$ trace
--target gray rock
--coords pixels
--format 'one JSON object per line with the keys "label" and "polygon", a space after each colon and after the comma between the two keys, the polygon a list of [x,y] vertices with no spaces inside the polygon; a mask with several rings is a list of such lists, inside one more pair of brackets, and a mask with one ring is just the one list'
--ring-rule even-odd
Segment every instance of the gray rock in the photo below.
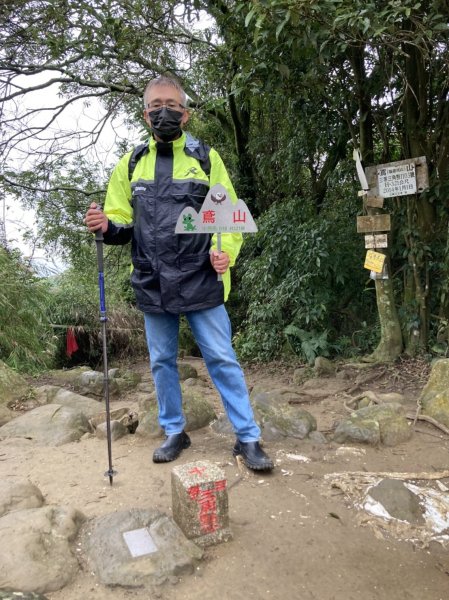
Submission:
{"label": "gray rock", "polygon": [[330,377],[334,376],[336,372],[336,368],[334,364],[328,359],[321,356],[315,357],[314,368],[315,372],[318,377],[325,377],[330,376]]}
{"label": "gray rock", "polygon": [[148,411],[141,414],[139,414],[139,426],[136,433],[140,436],[147,437],[151,439],[158,438],[164,435],[164,431],[160,426],[158,420],[158,411],[156,406],[152,406]]}
{"label": "gray rock", "polygon": [[369,406],[360,409],[352,413],[348,419],[341,422],[336,428],[333,439],[338,443],[349,442],[361,442],[376,445],[380,443],[390,446],[394,446],[408,440],[412,433],[405,416],[403,406],[398,403],[392,402],[392,403]]}
{"label": "gray rock", "polygon": [[[87,371],[83,371],[74,379],[72,384],[76,392],[84,396],[87,396],[99,399],[104,396],[104,377],[103,373],[96,371],[91,370]],[[111,379],[108,383],[109,394],[111,398],[115,398],[119,396],[120,391],[117,379]]]}
{"label": "gray rock", "polygon": [[[104,515],[87,524],[80,537],[82,550],[86,558],[89,570],[94,572],[102,584],[113,586],[140,587],[151,588],[181,575],[193,572],[195,564],[202,558],[202,550],[186,538],[172,520],[161,512],[139,509],[131,510]],[[156,547],[156,551],[137,557],[133,557],[123,537],[124,532],[134,531],[144,528]]]}
{"label": "gray rock", "polygon": [[26,382],[24,378],[17,373],[0,360],[0,405],[7,407],[9,407],[29,393],[31,388]]}
{"label": "gray rock", "polygon": [[315,418],[307,411],[298,407],[284,406],[272,411],[268,415],[266,412],[262,422],[262,434],[265,439],[270,440],[280,439],[283,437],[290,437],[300,439],[305,439],[311,432],[317,428],[317,424]]}
{"label": "gray rock", "polygon": [[320,432],[315,430],[316,431],[311,431],[308,436],[311,442],[322,445],[328,443],[328,441],[324,434]]}
{"label": "gray rock", "polygon": [[[76,392],[82,395],[100,399],[104,397],[104,376],[102,372],[89,370],[80,372],[78,376],[73,379],[72,384]],[[111,398],[118,398],[124,393],[135,388],[140,383],[141,379],[138,373],[131,371],[125,371],[120,373],[120,377],[108,378],[108,390]]]}
{"label": "gray rock", "polygon": [[53,397],[53,404],[69,407],[83,413],[88,418],[95,416],[103,410],[103,404],[97,400],[78,394],[62,388],[61,387]]}
{"label": "gray rock", "polygon": [[202,389],[200,388],[189,388],[183,390],[183,406],[186,419],[186,431],[193,431],[207,426],[218,417],[217,416],[212,406],[206,398]]}
{"label": "gray rock", "polygon": [[351,442],[368,443],[366,444],[377,445],[380,443],[380,429],[378,421],[369,418],[361,419],[350,419],[340,422],[335,431],[332,439],[338,443]]}
{"label": "gray rock", "polygon": [[412,429],[405,416],[398,415],[380,422],[380,429],[381,443],[386,446],[396,446],[409,440],[413,434]]}
{"label": "gray rock", "polygon": [[436,395],[448,393],[449,389],[449,359],[441,359],[434,362],[429,379],[426,385],[423,389],[420,396],[420,401],[424,408],[426,408],[427,402]]}
{"label": "gray rock", "polygon": [[423,405],[423,414],[433,418],[434,419],[449,428],[449,389],[431,396],[427,395]]}
{"label": "gray rock", "polygon": [[144,413],[148,412],[156,407],[157,407],[157,402],[156,391],[144,394],[140,392],[135,396],[135,400],[137,401],[138,405],[139,413]]}
{"label": "gray rock", "polygon": [[45,385],[41,386],[33,388],[33,393],[36,405],[36,406],[40,406],[51,403],[56,395],[62,388],[58,386],[52,385]]}
{"label": "gray rock", "polygon": [[402,405],[393,401],[392,403],[388,403],[376,405],[371,406],[362,408],[358,410],[353,413],[352,417],[357,418],[372,418],[376,420],[380,423],[383,421],[388,420],[398,415],[404,415],[404,409]]}
{"label": "gray rock", "polygon": [[18,414],[13,411],[12,411],[5,406],[1,405],[0,406],[0,427],[15,418]]}
{"label": "gray rock", "polygon": [[369,495],[383,506],[392,517],[412,524],[421,525],[425,524],[425,520],[423,516],[424,510],[420,503],[419,499],[413,492],[408,489],[402,481],[396,480],[385,479],[369,490]]}
{"label": "gray rock", "polygon": [[84,517],[80,512],[68,507],[43,507],[12,512],[0,517],[0,537],[2,544],[9,551],[0,553],[0,584],[2,588],[18,589],[28,592],[44,593],[58,590],[71,582],[80,567],[71,550],[71,543],[77,534]]}
{"label": "gray rock", "polygon": [[200,377],[194,378],[190,377],[183,381],[183,386],[186,387],[192,387],[196,386],[201,387],[208,387],[207,383],[203,380],[199,378]]}
{"label": "gray rock", "polygon": [[265,408],[269,409],[272,408],[276,408],[282,405],[285,405],[292,401],[292,403],[299,403],[298,400],[301,400],[301,395],[294,389],[288,388],[277,388],[268,390],[260,386],[255,386],[251,392],[250,399],[253,406],[258,407],[262,410]]}
{"label": "gray rock", "polygon": [[30,439],[41,445],[57,446],[80,439],[82,435],[90,430],[89,422],[84,414],[74,409],[54,404],[49,404],[35,409],[19,417],[0,427],[0,439],[12,438],[16,437]]}
{"label": "gray rock", "polygon": [[136,385],[136,392],[147,394],[147,395],[153,393],[155,388],[154,383],[151,381],[143,381]]}
{"label": "gray rock", "polygon": [[[126,426],[119,421],[115,420],[111,420],[110,425],[111,432],[111,436],[112,442],[123,437],[129,433]],[[97,438],[103,439],[107,439],[107,426],[105,422],[97,425],[95,434]]]}
{"label": "gray rock", "polygon": [[[279,397],[279,391],[273,393],[257,391],[251,395],[254,405],[256,419],[261,426],[263,438],[271,441],[289,437],[303,439],[307,437],[311,431],[316,430],[317,426],[315,418],[307,411],[295,405],[290,405],[284,402],[276,401]],[[281,392],[280,396],[285,397]]]}
{"label": "gray rock", "polygon": [[222,435],[231,436],[235,437],[235,433],[231,424],[227,416],[224,414],[221,415],[215,420],[210,425],[212,430],[216,433]]}
{"label": "gray rock", "polygon": [[295,369],[293,374],[292,381],[294,385],[299,386],[309,379],[314,376],[313,370],[309,367],[302,367]]}
{"label": "gray rock", "polygon": [[12,511],[33,508],[40,508],[44,503],[44,499],[39,489],[33,484],[26,480],[11,482],[0,480],[0,517]]}
{"label": "gray rock", "polygon": [[180,381],[184,381],[187,379],[192,378],[196,378],[198,377],[198,373],[195,367],[194,367],[188,363],[178,363],[178,369],[179,377]]}
{"label": "gray rock", "polygon": [[[188,431],[196,430],[207,426],[217,418],[213,408],[205,397],[201,388],[188,388],[183,390],[183,408],[186,419],[186,424],[185,429]],[[156,405],[152,404],[147,411],[143,414],[139,424],[139,434],[147,435],[150,437],[157,437],[161,431],[158,422],[158,410]]]}
{"label": "gray rock", "polygon": [[91,368],[87,366],[80,366],[70,369],[54,370],[50,371],[50,375],[54,381],[62,386],[71,385],[76,381],[83,372],[91,371]]}

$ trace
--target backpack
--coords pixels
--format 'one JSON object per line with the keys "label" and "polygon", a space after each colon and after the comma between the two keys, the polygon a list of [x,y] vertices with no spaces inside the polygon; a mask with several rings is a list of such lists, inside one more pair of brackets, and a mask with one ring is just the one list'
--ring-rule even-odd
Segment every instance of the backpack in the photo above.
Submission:
{"label": "backpack", "polygon": [[[211,169],[211,165],[209,155],[211,147],[187,133],[186,134],[186,143],[183,151],[189,156],[196,158],[199,162],[203,171],[209,177]],[[149,149],[148,141],[135,147],[130,157],[128,164],[128,179],[131,181],[136,166],[139,160],[148,153]]]}

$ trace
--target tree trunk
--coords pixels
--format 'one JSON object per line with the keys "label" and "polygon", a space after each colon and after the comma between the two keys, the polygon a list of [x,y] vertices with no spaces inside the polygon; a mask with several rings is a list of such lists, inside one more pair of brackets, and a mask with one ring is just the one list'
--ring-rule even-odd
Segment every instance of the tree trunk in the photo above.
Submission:
{"label": "tree trunk", "polygon": [[[392,362],[401,354],[403,345],[401,328],[395,304],[394,297],[393,283],[391,278],[385,280],[381,279],[375,281],[376,296],[381,332],[381,339],[375,351],[365,359],[370,362]],[[373,131],[373,123],[371,101],[365,67],[364,56],[364,46],[360,45],[351,49],[350,58],[353,69],[359,109],[359,124],[360,146],[362,158],[366,164],[374,162]],[[378,209],[368,208],[368,214],[374,214]],[[386,262],[388,264],[388,250]]]}

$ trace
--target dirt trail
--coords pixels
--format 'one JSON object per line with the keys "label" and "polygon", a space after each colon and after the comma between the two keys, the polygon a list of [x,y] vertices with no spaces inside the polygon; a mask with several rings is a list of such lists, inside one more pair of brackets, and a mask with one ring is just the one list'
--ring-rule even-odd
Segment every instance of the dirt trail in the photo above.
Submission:
{"label": "dirt trail", "polygon": [[[177,463],[206,459],[221,465],[228,479],[231,526],[234,537],[233,541],[207,549],[205,558],[194,575],[183,578],[175,585],[167,585],[151,598],[201,600],[224,598],[231,600],[247,599],[306,600],[447,600],[449,585],[449,555],[441,545],[434,543],[421,550],[412,543],[376,537],[372,528],[358,525],[358,512],[338,489],[333,489],[323,480],[326,473],[345,471],[432,471],[447,468],[449,438],[429,425],[421,424],[410,442],[395,448],[363,448],[359,455],[338,455],[336,444],[319,445],[294,439],[266,444],[266,449],[277,463],[273,474],[254,474],[246,470],[240,471],[231,455],[233,441],[205,429],[192,432],[192,447],[183,453]],[[156,465],[151,462],[152,449],[159,442],[146,440],[135,434],[113,444],[114,467],[118,470],[112,489],[103,477],[107,464],[106,443],[94,438],[56,448],[35,448],[25,440],[19,444],[0,442],[0,477],[5,478],[26,477],[40,488],[49,504],[71,504],[89,517],[132,507],[154,508],[171,514],[170,474],[173,464]],[[145,590],[109,589],[99,584],[91,573],[81,571],[73,583],[62,590],[47,595],[50,600],[121,600],[150,598]],[[345,414],[342,399],[328,398],[305,406],[318,420],[318,430],[327,431],[338,417]],[[292,370],[273,367],[247,370],[248,383],[273,387],[291,386]],[[390,372],[375,383],[381,391],[401,391],[401,381]],[[402,382],[412,407],[422,382],[417,373],[415,379],[406,376]],[[309,463],[297,461],[293,455],[310,457]],[[204,375],[202,363],[198,360],[194,363]]]}

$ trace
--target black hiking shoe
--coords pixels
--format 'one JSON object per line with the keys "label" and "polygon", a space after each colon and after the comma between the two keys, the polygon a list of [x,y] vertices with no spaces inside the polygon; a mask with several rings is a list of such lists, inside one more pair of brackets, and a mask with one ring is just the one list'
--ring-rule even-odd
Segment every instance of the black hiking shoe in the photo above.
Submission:
{"label": "black hiking shoe", "polygon": [[187,448],[191,445],[191,441],[188,435],[184,431],[178,434],[168,435],[162,445],[153,452],[153,462],[157,463],[161,463],[173,461],[181,454],[182,450]]}
{"label": "black hiking shoe", "polygon": [[250,469],[258,471],[271,471],[274,467],[274,463],[266,453],[262,449],[258,441],[252,442],[242,442],[237,439],[233,451],[233,456],[241,456],[246,466]]}

